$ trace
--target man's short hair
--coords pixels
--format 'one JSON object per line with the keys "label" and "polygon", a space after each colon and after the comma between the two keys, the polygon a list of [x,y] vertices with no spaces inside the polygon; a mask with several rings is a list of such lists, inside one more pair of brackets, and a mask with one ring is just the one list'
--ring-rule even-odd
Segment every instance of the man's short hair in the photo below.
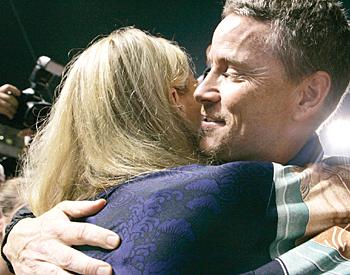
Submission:
{"label": "man's short hair", "polygon": [[331,90],[326,100],[326,106],[330,111],[334,109],[349,84],[350,74],[350,30],[345,11],[342,7],[341,2],[333,0],[227,0],[224,7],[223,12],[224,17],[230,14],[234,14],[252,17],[257,20],[269,22],[271,29],[271,33],[267,40],[273,51],[283,63],[288,78],[295,81],[299,81],[304,77],[316,71],[324,71],[330,74],[332,81]]}

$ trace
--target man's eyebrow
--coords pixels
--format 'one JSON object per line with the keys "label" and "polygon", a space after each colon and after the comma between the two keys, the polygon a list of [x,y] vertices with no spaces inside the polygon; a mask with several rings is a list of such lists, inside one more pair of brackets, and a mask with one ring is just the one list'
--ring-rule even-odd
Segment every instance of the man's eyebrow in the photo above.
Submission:
{"label": "man's eyebrow", "polygon": [[223,57],[224,60],[232,66],[235,67],[242,69],[251,69],[251,65],[250,67],[246,62],[242,61],[238,61],[234,56],[228,56],[230,55]]}

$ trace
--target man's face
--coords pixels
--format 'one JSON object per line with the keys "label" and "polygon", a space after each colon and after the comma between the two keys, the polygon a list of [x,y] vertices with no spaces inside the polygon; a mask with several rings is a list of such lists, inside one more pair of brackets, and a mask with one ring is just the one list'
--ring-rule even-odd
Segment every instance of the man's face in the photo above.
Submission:
{"label": "man's face", "polygon": [[202,104],[202,113],[203,119],[201,124],[202,136],[200,143],[202,150],[209,155],[214,155],[221,161],[245,160],[257,160],[282,161],[281,156],[284,152],[285,140],[293,129],[293,121],[291,116],[296,100],[293,92],[297,86],[287,80],[282,64],[264,42],[269,31],[268,25],[248,17],[229,15],[219,24],[214,33],[209,58],[212,68],[208,75],[200,84],[195,93],[196,100]]}

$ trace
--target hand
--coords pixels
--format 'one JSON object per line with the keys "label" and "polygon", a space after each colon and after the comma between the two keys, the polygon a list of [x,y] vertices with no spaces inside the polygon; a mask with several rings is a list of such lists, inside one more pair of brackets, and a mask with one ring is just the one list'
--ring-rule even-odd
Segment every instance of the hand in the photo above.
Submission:
{"label": "hand", "polygon": [[321,244],[321,245],[330,247],[338,251],[344,258],[349,259],[350,259],[350,233],[348,230],[350,226],[350,223],[345,226],[334,226],[324,231],[312,239],[312,240]]}
{"label": "hand", "polygon": [[21,92],[14,86],[9,84],[5,84],[0,87],[0,113],[7,116],[8,118],[13,119],[13,118],[16,113],[18,105],[18,102],[16,98],[17,97],[21,95]]}
{"label": "hand", "polygon": [[30,218],[24,219],[17,224],[12,230],[8,236],[8,240],[4,248],[4,252],[13,265],[16,274],[72,274],[67,271],[75,272],[79,274],[112,274],[112,269],[110,265],[102,261],[91,258],[80,252],[68,246],[73,245],[88,245],[100,247],[107,249],[114,249],[119,245],[120,241],[119,236],[113,232],[89,223],[70,222],[69,217],[78,218],[94,214],[103,208],[106,202],[105,200],[98,200],[96,201],[65,201],[58,204],[53,208],[44,214],[34,219]]}

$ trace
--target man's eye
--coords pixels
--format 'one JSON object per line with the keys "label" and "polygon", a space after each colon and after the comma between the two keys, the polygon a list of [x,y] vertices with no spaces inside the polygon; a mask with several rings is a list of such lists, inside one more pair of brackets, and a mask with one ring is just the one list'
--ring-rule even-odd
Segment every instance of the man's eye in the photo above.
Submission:
{"label": "man's eye", "polygon": [[243,81],[244,79],[242,75],[235,72],[226,72],[222,74],[225,78],[228,78],[234,81]]}
{"label": "man's eye", "polygon": [[211,67],[206,67],[203,73],[202,72],[203,78],[204,79],[205,79],[207,75],[208,75],[211,70]]}

